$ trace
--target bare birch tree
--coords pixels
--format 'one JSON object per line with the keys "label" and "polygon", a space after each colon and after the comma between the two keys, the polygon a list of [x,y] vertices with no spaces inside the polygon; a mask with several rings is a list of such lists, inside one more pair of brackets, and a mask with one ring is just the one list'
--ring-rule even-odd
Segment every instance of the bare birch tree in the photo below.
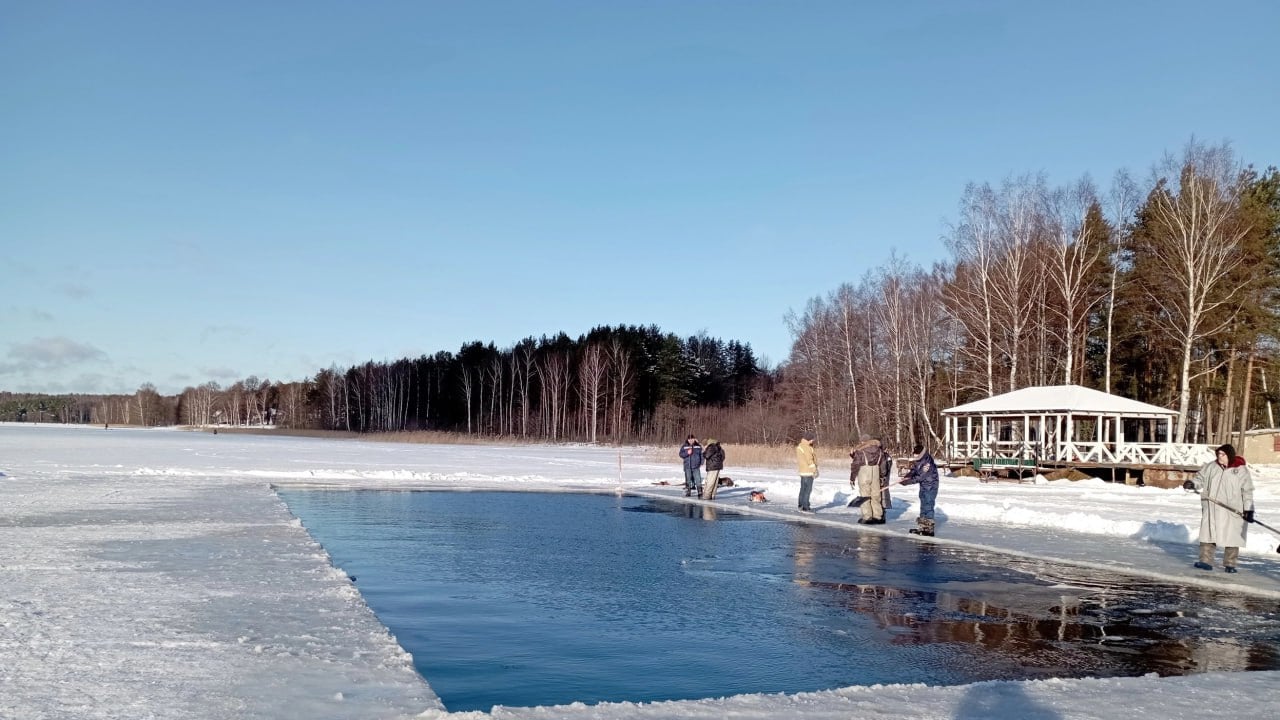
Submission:
{"label": "bare birch tree", "polygon": [[570,388],[570,364],[565,352],[553,351],[547,353],[537,364],[537,372],[542,390],[542,399],[541,408],[544,415],[544,424],[547,436],[553,440],[559,439],[565,424],[564,410]]}
{"label": "bare birch tree", "polygon": [[579,377],[578,390],[586,433],[589,442],[596,443],[598,438],[598,423],[606,370],[606,363],[603,350],[598,343],[592,343],[583,351],[579,369]]}
{"label": "bare birch tree", "polygon": [[1072,187],[1056,189],[1046,197],[1045,216],[1048,244],[1051,250],[1049,279],[1051,287],[1057,292],[1057,302],[1046,305],[1058,315],[1058,338],[1063,346],[1062,358],[1063,384],[1074,384],[1077,354],[1082,350],[1076,343],[1083,338],[1080,328],[1087,325],[1087,313],[1103,298],[1103,294],[1095,282],[1099,263],[1107,247],[1099,241],[1102,228],[1091,226],[1101,222],[1101,216],[1096,210],[1096,193],[1088,179],[1083,179]]}
{"label": "bare birch tree", "polygon": [[1241,262],[1240,243],[1248,228],[1237,222],[1238,214],[1240,171],[1228,146],[1207,147],[1192,141],[1178,160],[1168,155],[1156,172],[1156,181],[1146,206],[1146,231],[1135,236],[1137,279],[1159,311],[1153,320],[1179,344],[1179,368],[1177,442],[1185,442],[1191,393],[1193,355],[1202,339],[1217,332],[1231,322],[1230,305],[1239,288],[1224,281]]}
{"label": "bare birch tree", "polygon": [[1118,286],[1124,261],[1122,239],[1131,231],[1134,211],[1137,205],[1139,192],[1136,184],[1125,169],[1116,172],[1108,197],[1110,218],[1112,227],[1111,242],[1109,246],[1109,285],[1106,296],[1105,325],[1105,345],[1103,366],[1104,392],[1110,393],[1112,385],[1114,334],[1114,317]]}
{"label": "bare birch tree", "polygon": [[996,264],[1000,261],[999,242],[999,219],[996,195],[989,186],[971,184],[965,189],[961,211],[962,221],[952,231],[946,241],[956,261],[954,279],[945,286],[944,297],[951,315],[963,326],[969,341],[956,349],[957,353],[971,361],[980,368],[981,386],[989,397],[995,394],[996,330],[993,290]]}
{"label": "bare birch tree", "polygon": [[991,273],[992,320],[997,331],[994,335],[996,351],[1007,366],[1006,392],[1017,389],[1020,364],[1023,360],[1024,333],[1031,319],[1034,299],[1030,289],[1034,282],[1034,271],[1042,266],[1035,262],[1036,239],[1040,226],[1039,209],[1044,188],[1043,178],[1022,177],[1015,181],[1006,182],[1000,194],[998,222],[998,254]]}
{"label": "bare birch tree", "polygon": [[619,440],[625,438],[628,433],[630,425],[630,409],[634,391],[635,378],[630,353],[619,337],[613,337],[610,342],[608,355],[611,372],[613,414],[614,412],[613,429],[614,436]]}
{"label": "bare birch tree", "polygon": [[461,373],[460,378],[461,389],[464,396],[464,401],[466,417],[466,434],[471,435],[473,431],[472,417],[473,391],[473,380],[470,368],[463,364],[460,368]]}

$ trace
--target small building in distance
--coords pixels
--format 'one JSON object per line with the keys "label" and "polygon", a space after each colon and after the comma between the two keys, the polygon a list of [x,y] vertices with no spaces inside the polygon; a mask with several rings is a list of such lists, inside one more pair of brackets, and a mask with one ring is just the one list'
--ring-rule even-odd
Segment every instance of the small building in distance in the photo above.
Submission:
{"label": "small building in distance", "polygon": [[988,473],[1001,470],[1036,471],[1073,468],[1108,479],[1164,486],[1179,484],[1186,475],[1214,457],[1212,445],[1172,442],[1176,411],[1075,385],[1029,387],[943,410],[945,457],[953,468],[968,464]]}
{"label": "small building in distance", "polygon": [[1249,464],[1280,464],[1280,428],[1270,428],[1246,431],[1243,447],[1237,449],[1239,454],[1243,456]]}

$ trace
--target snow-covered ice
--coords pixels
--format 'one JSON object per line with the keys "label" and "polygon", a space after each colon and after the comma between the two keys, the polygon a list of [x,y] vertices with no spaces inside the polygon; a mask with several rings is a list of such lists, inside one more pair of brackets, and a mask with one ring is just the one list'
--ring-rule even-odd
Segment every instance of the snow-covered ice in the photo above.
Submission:
{"label": "snow-covered ice", "polygon": [[[637,450],[578,446],[441,446],[26,424],[0,426],[0,712],[0,718],[602,718],[1092,718],[1118,720],[1153,712],[1164,718],[1280,716],[1274,693],[1280,672],[1206,673],[1191,676],[995,682],[955,687],[912,685],[853,687],[814,693],[747,695],[708,700],[494,709],[492,713],[449,713],[340,568],[336,568],[274,492],[271,485],[291,487],[629,492],[692,502],[681,497],[679,459],[664,464]],[[1013,484],[944,477],[939,498],[939,543],[969,546],[1280,600],[1280,563],[1275,535],[1253,525],[1238,576],[1192,570],[1200,507],[1193,494],[1095,481]],[[799,482],[786,471],[734,467],[730,445],[727,472],[739,484],[765,490],[772,502],[753,506],[734,494],[716,502],[790,521],[846,525],[850,532],[903,534],[914,521],[914,489],[897,489],[886,527],[855,526],[845,467],[824,464],[812,501],[819,513],[802,517],[792,509]],[[1280,467],[1254,467],[1258,518],[1280,528]]]}

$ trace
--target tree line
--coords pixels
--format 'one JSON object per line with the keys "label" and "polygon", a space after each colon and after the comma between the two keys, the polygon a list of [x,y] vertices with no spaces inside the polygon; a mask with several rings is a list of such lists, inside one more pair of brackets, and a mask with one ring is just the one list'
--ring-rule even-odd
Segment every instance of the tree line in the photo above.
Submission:
{"label": "tree line", "polygon": [[1192,140],[1179,155],[1165,156],[1142,185],[1122,170],[1103,193],[1087,177],[1065,186],[1051,186],[1043,175],[1017,175],[997,185],[972,183],[962,194],[958,219],[944,235],[949,257],[927,268],[896,258],[788,315],[795,346],[786,370],[787,382],[799,384],[808,425],[844,436],[880,434],[899,449],[920,441],[938,444],[941,409],[1033,385],[1079,384],[1177,410],[1175,442],[1222,442],[1247,428],[1275,426],[1277,347],[1280,330],[1280,172],[1239,165],[1229,145],[1209,146]]}
{"label": "tree line", "polygon": [[[373,432],[428,430],[553,441],[670,442],[683,438],[696,414],[738,413],[756,398],[770,395],[774,373],[760,366],[750,344],[700,334],[684,339],[653,326],[601,326],[573,340],[565,333],[522,340],[504,349],[478,341],[465,344],[458,351],[323,369],[303,381],[273,382],[252,376],[225,387],[211,381],[165,399],[147,384],[133,395],[0,395],[0,419],[156,425],[168,424],[258,426]],[[740,435],[767,438],[786,433],[773,428],[774,418],[757,414],[755,427],[739,426]]]}
{"label": "tree line", "polygon": [[563,333],[522,340],[504,349],[476,340],[453,352],[323,369],[304,381],[274,382],[251,376],[225,387],[209,382],[166,398],[148,384],[129,396],[0,394],[0,419],[142,424],[257,425],[367,432],[430,430],[550,441],[679,442],[689,431],[735,443],[792,443],[802,430],[816,430],[827,443],[838,444],[875,434],[896,450],[940,442],[941,409],[1031,385],[1079,384],[1177,410],[1176,441],[1222,442],[1247,428],[1275,426],[1274,405],[1280,401],[1280,171],[1241,165],[1228,144],[1191,143],[1157,163],[1144,182],[1121,170],[1102,191],[1088,177],[1057,187],[1037,173],[1011,177],[998,184],[972,182],[961,195],[957,219],[943,235],[948,256],[925,267],[896,256],[785,316],[793,341],[788,360],[776,368],[760,367],[749,344],[702,336],[681,338],[652,326],[599,327],[575,339]]}

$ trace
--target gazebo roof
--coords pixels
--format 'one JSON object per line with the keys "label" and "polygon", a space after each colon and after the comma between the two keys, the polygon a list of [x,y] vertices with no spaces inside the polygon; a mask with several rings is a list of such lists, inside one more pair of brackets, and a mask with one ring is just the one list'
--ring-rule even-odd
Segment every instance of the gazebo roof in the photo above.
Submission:
{"label": "gazebo roof", "polygon": [[944,414],[958,415],[1035,414],[1125,415],[1132,416],[1176,416],[1177,412],[1162,407],[1125,398],[1076,385],[1030,387],[972,402],[944,410]]}

